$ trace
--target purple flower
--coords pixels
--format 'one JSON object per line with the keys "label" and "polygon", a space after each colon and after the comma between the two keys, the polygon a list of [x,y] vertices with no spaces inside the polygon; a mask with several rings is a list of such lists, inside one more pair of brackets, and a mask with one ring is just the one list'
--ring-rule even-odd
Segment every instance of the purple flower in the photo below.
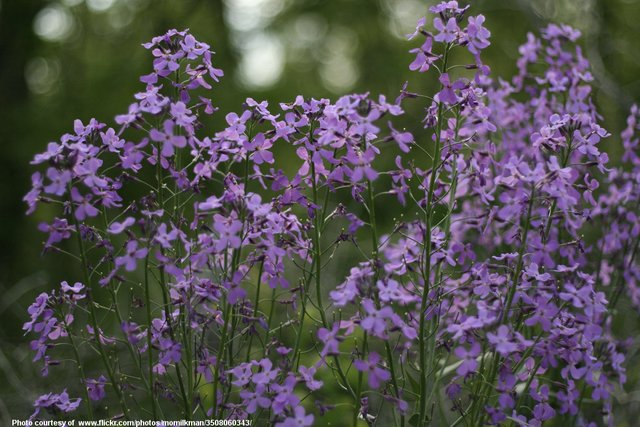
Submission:
{"label": "purple flower", "polygon": [[120,222],[115,222],[117,221],[112,222],[108,229],[107,230],[108,233],[113,234],[119,234],[126,230],[129,227],[135,223],[135,218],[131,217],[127,217],[124,221]]}
{"label": "purple flower", "polygon": [[[98,338],[100,341],[102,345],[111,345],[115,343],[116,342],[115,338],[107,336],[101,328],[98,328]],[[87,332],[91,337],[95,336],[95,331],[93,327],[87,323],[86,328]]]}
{"label": "purple flower", "polygon": [[282,384],[273,383],[271,387],[275,395],[273,398],[271,409],[274,414],[279,415],[283,414],[289,408],[295,407],[300,404],[300,400],[296,395],[294,390],[297,380],[295,376],[289,373]]}
{"label": "purple flower", "polygon": [[66,389],[60,394],[48,393],[37,398],[33,405],[36,408],[29,418],[29,420],[32,420],[40,413],[41,409],[45,409],[54,408],[66,413],[74,412],[79,406],[81,402],[81,398],[70,399]]}
{"label": "purple flower", "polygon": [[108,147],[108,150],[112,152],[117,153],[124,147],[125,143],[124,139],[121,139],[119,135],[115,131],[113,128],[109,128],[106,132],[100,132],[100,134],[103,144]]}
{"label": "purple flower", "polygon": [[222,204],[219,198],[215,196],[211,196],[207,198],[205,202],[198,203],[198,209],[204,211],[209,210],[213,210],[217,209],[222,206]]}
{"label": "purple flower", "polygon": [[370,352],[369,355],[368,360],[356,360],[354,363],[355,368],[359,371],[368,373],[368,385],[374,389],[378,389],[382,382],[388,381],[391,377],[390,373],[385,369],[379,367],[378,364],[381,360],[380,355],[374,352]]}
{"label": "purple flower", "polygon": [[85,287],[81,282],[77,282],[72,286],[68,285],[67,281],[61,281],[61,291],[69,297],[73,301],[77,301],[86,297],[83,291]]}
{"label": "purple flower", "polygon": [[244,386],[250,382],[253,376],[252,364],[248,363],[244,363],[234,368],[229,371],[235,378],[232,384],[239,386]]}
{"label": "purple flower", "polygon": [[32,185],[32,189],[23,197],[23,201],[27,203],[28,207],[26,214],[31,215],[35,210],[38,202],[40,198],[41,193],[43,189],[43,180],[42,176],[39,172],[35,172],[31,177]]}
{"label": "purple flower", "polygon": [[223,70],[213,67],[211,60],[211,51],[205,51],[203,56],[204,58],[203,63],[209,75],[213,81],[218,82],[220,77],[224,76]]}
{"label": "purple flower", "polygon": [[268,150],[273,146],[272,142],[268,139],[266,139],[263,133],[258,133],[250,143],[246,143],[246,149],[251,152],[251,158],[256,165],[259,165],[265,163],[272,164],[274,160],[273,154]]}
{"label": "purple flower", "polygon": [[429,70],[434,62],[440,58],[440,56],[432,52],[432,48],[433,40],[431,37],[427,37],[427,38],[421,47],[410,50],[410,53],[416,54],[414,61],[409,65],[409,69],[413,71],[425,72]]}
{"label": "purple flower", "polygon": [[161,86],[148,85],[145,92],[136,93],[135,97],[139,102],[136,109],[132,103],[128,115],[119,117],[122,124],[128,124],[138,119],[137,110],[155,115],[159,114],[169,103],[170,99],[164,96],[160,92]]}
{"label": "purple flower", "polygon": [[467,374],[475,372],[478,366],[478,362],[476,361],[476,357],[480,354],[481,350],[481,345],[477,342],[473,342],[473,343],[468,351],[465,347],[460,346],[455,349],[454,354],[459,358],[463,360],[459,367],[456,369],[456,373],[461,376],[466,376]]}
{"label": "purple flower", "polygon": [[116,257],[115,262],[116,267],[120,267],[124,266],[126,271],[134,271],[136,268],[137,260],[145,257],[148,252],[147,248],[138,248],[138,241],[134,240],[130,240],[126,246],[126,254],[120,257]]}
{"label": "purple flower", "polygon": [[285,419],[284,421],[275,424],[276,427],[308,427],[313,425],[314,417],[312,414],[307,415],[303,407],[301,406],[297,406],[294,411],[294,415]]}
{"label": "purple flower", "polygon": [[375,307],[373,302],[368,299],[362,300],[362,306],[367,315],[360,322],[362,329],[372,334],[381,338],[385,337],[387,319],[392,317],[393,311],[390,306],[383,307],[379,310]]}
{"label": "purple flower", "polygon": [[246,290],[241,287],[239,282],[234,281],[230,283],[225,283],[225,287],[228,289],[227,295],[227,299],[230,304],[235,305],[239,301],[245,298],[247,294]]}
{"label": "purple flower", "polygon": [[353,267],[351,270],[349,275],[346,280],[333,291],[330,292],[330,296],[336,306],[344,306],[348,303],[353,301],[359,294],[359,286],[367,282],[369,278],[373,276],[373,271],[369,263],[362,263],[360,267]]}
{"label": "purple flower", "polygon": [[71,171],[67,170],[61,171],[55,168],[51,167],[47,169],[46,175],[50,183],[44,186],[44,190],[46,193],[61,196],[67,191],[67,185],[71,182],[72,176]]}
{"label": "purple flower", "polygon": [[409,132],[398,132],[393,128],[391,123],[389,123],[389,126],[393,140],[397,143],[401,151],[407,154],[410,150],[411,143],[414,143],[414,139],[413,135]]}
{"label": "purple flower", "polygon": [[355,235],[358,229],[365,225],[365,222],[363,221],[355,215],[349,212],[345,215],[347,219],[349,222],[349,224],[347,232],[349,235]]}
{"label": "purple flower", "polygon": [[78,220],[82,221],[88,217],[94,217],[99,214],[99,210],[93,206],[90,202],[92,197],[91,195],[83,196],[80,194],[76,187],[71,187],[71,197],[73,201],[77,204],[75,210],[75,216]]}
{"label": "purple flower", "polygon": [[35,165],[50,161],[51,160],[56,158],[62,154],[63,146],[55,142],[50,142],[47,146],[47,150],[43,153],[36,154],[30,164]]}
{"label": "purple flower", "polygon": [[299,366],[299,372],[302,379],[305,383],[308,389],[312,391],[317,390],[321,388],[323,384],[323,382],[319,380],[313,378],[316,372],[316,368],[312,366],[308,368],[304,366]]}
{"label": "purple flower", "polygon": [[175,122],[171,120],[165,120],[164,125],[164,131],[162,132],[155,129],[152,129],[149,134],[152,141],[162,143],[161,153],[163,157],[169,157],[173,156],[175,151],[174,148],[184,148],[187,142],[185,137],[180,135],[174,135],[173,131],[175,124]]}
{"label": "purple flower", "polygon": [[164,222],[158,226],[153,240],[159,244],[165,249],[171,249],[172,247],[171,243],[179,237],[180,231],[174,227],[173,227],[171,231],[167,232],[167,226]]}
{"label": "purple flower", "polygon": [[460,89],[465,85],[459,80],[452,84],[447,73],[443,73],[439,78],[439,80],[442,85],[442,89],[436,96],[438,101],[441,102],[447,103],[452,105],[458,103],[458,98],[455,93],[454,89]]}
{"label": "purple flower", "polygon": [[339,329],[339,323],[334,323],[331,331],[325,328],[320,328],[318,331],[317,336],[321,341],[324,345],[321,354],[322,356],[331,355],[335,355],[339,354],[339,344],[341,340],[338,335]]}
{"label": "purple flower", "polygon": [[446,25],[438,16],[434,20],[434,27],[440,32],[433,38],[438,42],[450,43],[456,40],[457,35],[460,30],[457,24],[456,19],[452,17],[448,19]]}
{"label": "purple flower", "polygon": [[103,399],[106,395],[105,390],[106,378],[102,375],[97,379],[93,379],[87,378],[87,388],[88,394],[90,399],[94,401],[99,401]]}
{"label": "purple flower", "polygon": [[271,404],[271,400],[264,395],[266,387],[262,384],[256,386],[255,391],[243,390],[240,392],[240,396],[243,400],[247,413],[252,414],[256,412],[260,408],[268,408]]}
{"label": "purple flower", "polygon": [[518,350],[518,345],[512,341],[511,333],[509,327],[505,325],[500,325],[496,334],[489,332],[487,335],[488,341],[493,344],[497,352],[501,354],[502,356],[506,356]]}
{"label": "purple flower", "polygon": [[49,233],[47,241],[45,244],[45,248],[51,247],[58,243],[71,237],[71,232],[75,230],[75,227],[69,225],[66,219],[55,218],[52,224],[48,224],[44,223],[39,224],[38,229],[43,232]]}
{"label": "purple flower", "polygon": [[180,45],[181,49],[185,52],[188,59],[194,60],[203,55],[207,51],[209,50],[209,45],[197,41],[193,35],[187,34],[181,42],[180,40]]}
{"label": "purple flower", "polygon": [[[141,115],[141,111],[140,107],[138,103],[131,103],[128,109],[128,113],[126,114],[117,115],[115,118],[115,122],[120,125],[124,127],[128,127],[140,119]],[[109,142],[102,140],[107,145],[109,145]],[[111,143],[114,141],[110,139]]]}
{"label": "purple flower", "polygon": [[240,247],[241,243],[241,239],[238,235],[242,228],[242,223],[233,217],[225,217],[217,213],[214,217],[214,230],[218,232],[219,236],[216,242],[215,249],[219,252],[225,250],[227,247],[236,248]]}
{"label": "purple flower", "polygon": [[[41,316],[43,316],[45,320],[49,319],[53,314],[52,310],[47,310],[47,304],[50,297],[49,294],[43,292],[38,295],[33,303],[29,307],[27,311],[31,318],[29,322],[24,323],[23,328],[26,332],[30,332],[33,330]],[[42,330],[42,324],[38,327],[39,331]]]}
{"label": "purple flower", "polygon": [[371,181],[377,180],[378,174],[371,166],[376,154],[375,150],[369,146],[365,151],[355,150],[349,150],[345,157],[351,164],[355,165],[350,177],[351,183],[357,183],[365,179]]}
{"label": "purple flower", "polygon": [[[184,103],[179,101],[170,105],[170,113],[175,123],[190,132],[193,132],[193,123],[195,122],[196,118],[187,107]],[[168,134],[172,131],[173,128],[167,129],[167,125],[165,121],[165,133]]]}
{"label": "purple flower", "polygon": [[377,282],[378,294],[381,301],[387,303],[392,302],[396,302],[403,306],[419,300],[416,296],[402,288],[399,282],[393,279],[389,279],[386,281],[380,280]]}
{"label": "purple flower", "polygon": [[491,34],[483,25],[485,18],[482,14],[477,16],[468,18],[468,25],[465,33],[465,39],[469,42],[467,46],[468,50],[477,56],[483,48],[484,49],[490,45],[488,39]]}
{"label": "purple flower", "polygon": [[160,354],[159,355],[159,364],[166,366],[173,362],[174,363],[180,362],[182,345],[179,343],[175,342],[168,338],[160,338],[159,343]]}
{"label": "purple flower", "polygon": [[464,13],[469,7],[468,5],[463,8],[458,8],[458,2],[454,0],[449,1],[444,1],[436,5],[429,8],[429,11],[435,14],[447,14],[460,15]]}
{"label": "purple flower", "polygon": [[225,130],[228,132],[232,132],[230,137],[236,136],[232,139],[238,139],[238,135],[243,134],[246,128],[245,123],[250,119],[252,115],[251,111],[246,110],[240,117],[235,113],[229,113],[225,118],[230,127]]}
{"label": "purple flower", "polygon": [[159,48],[152,49],[152,53],[156,58],[153,62],[154,71],[159,75],[164,77],[178,70],[180,66],[178,62],[184,55],[184,52],[180,51],[173,53],[172,52],[163,50]]}
{"label": "purple flower", "polygon": [[148,143],[148,139],[145,138],[142,143],[136,145],[132,143],[126,143],[119,158],[120,158],[120,163],[123,169],[127,170],[131,170],[134,172],[138,172],[142,167],[142,160],[146,157],[142,151],[142,150]]}
{"label": "purple flower", "polygon": [[416,26],[415,31],[411,34],[406,35],[407,39],[411,40],[421,33],[426,24],[426,17],[421,17],[416,24]]}
{"label": "purple flower", "polygon": [[555,414],[555,412],[551,406],[547,402],[543,402],[536,405],[533,410],[533,414],[534,418],[538,421],[543,422],[552,418]]}
{"label": "purple flower", "polygon": [[129,343],[135,346],[143,340],[146,335],[146,333],[140,330],[139,325],[134,322],[122,322],[121,327],[122,330]]}
{"label": "purple flower", "polygon": [[267,385],[274,381],[280,371],[277,369],[272,369],[273,367],[271,360],[265,358],[258,362],[259,371],[252,376],[252,382],[257,385]]}
{"label": "purple flower", "polygon": [[201,356],[200,356],[196,370],[198,374],[203,375],[205,379],[209,382],[213,382],[213,372],[212,368],[216,366],[217,362],[217,357],[213,355],[210,355],[208,350],[204,349]]}

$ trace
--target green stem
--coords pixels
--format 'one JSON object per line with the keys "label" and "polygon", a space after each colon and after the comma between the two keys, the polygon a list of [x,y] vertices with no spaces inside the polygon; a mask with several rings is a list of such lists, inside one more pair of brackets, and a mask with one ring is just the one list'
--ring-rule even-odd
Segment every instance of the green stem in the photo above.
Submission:
{"label": "green stem", "polygon": [[[89,269],[83,241],[80,232],[80,225],[76,215],[76,209],[72,203],[72,210],[71,215],[74,221],[76,232],[77,242],[79,247],[81,260],[85,283],[89,291],[87,294],[87,304],[89,308],[90,320],[94,333],[94,338],[98,352],[100,355],[114,390],[122,407],[125,418],[129,419],[129,411],[124,399],[122,392],[117,382],[107,356],[100,339],[100,332],[95,311],[95,304],[93,299],[91,283],[89,275]],[[71,192],[71,184],[68,184],[69,192]]]}
{"label": "green stem", "polygon": [[512,279],[512,283],[508,293],[500,323],[502,325],[506,323],[513,301],[517,288],[517,284],[524,265],[524,255],[526,251],[528,234],[530,230],[530,220],[534,202],[535,190],[532,189],[528,206],[527,214],[524,227],[524,231],[522,237],[521,245],[518,256],[517,266]]}
{"label": "green stem", "polygon": [[[160,283],[163,300],[163,307],[165,315],[165,319],[172,340],[176,342],[175,333],[171,321],[171,314],[169,304],[169,293],[165,278],[164,270],[162,266],[159,267],[160,279]],[[156,146],[157,153],[156,166],[157,193],[159,206],[164,209],[163,179],[163,175],[161,163],[161,147],[159,142]],[[185,416],[189,421],[191,417],[191,404],[186,393],[179,363],[175,363],[175,368],[181,395],[185,410]],[[160,252],[164,255],[162,248]],[[151,328],[151,323],[148,327]]]}
{"label": "green stem", "polygon": [[[499,324],[504,325],[508,318],[517,288],[519,278],[524,265],[524,255],[526,251],[528,234],[530,230],[531,222],[531,215],[534,203],[535,189],[532,189],[528,205],[527,214],[525,220],[524,229],[521,241],[521,246],[518,255],[517,266],[512,277],[511,285],[508,291],[507,297],[501,318]],[[487,395],[483,397],[485,389],[489,394],[489,388],[493,386],[501,360],[499,355],[495,349],[492,353],[492,363],[490,367],[488,379],[485,385],[480,387],[480,392],[474,404],[474,416],[472,420],[478,419],[478,426],[482,426],[486,414],[479,415],[488,397]],[[479,402],[483,402],[481,405]]]}
{"label": "green stem", "polygon": [[[324,219],[328,198],[328,188],[324,198],[324,205],[322,208],[322,215],[320,215],[320,208],[316,210],[314,218],[314,231],[312,239],[313,249],[311,271],[308,278],[306,276],[302,288],[303,294],[301,298],[302,304],[300,322],[293,353],[294,361],[294,367],[298,367],[300,355],[299,352],[306,314],[306,299],[308,296],[309,283],[313,274],[315,280],[316,296],[318,307],[320,313],[322,326],[330,330],[322,302],[321,275],[321,265],[322,251],[320,246],[321,238],[321,229]],[[357,402],[359,398],[352,388],[341,366],[340,361],[338,356],[334,354],[333,358],[337,372],[343,382],[345,387]],[[311,166],[312,198],[314,205],[318,207],[318,193],[315,164],[311,160]],[[313,140],[313,125],[309,132],[309,140]]]}
{"label": "green stem", "polygon": [[322,254],[320,246],[321,237],[320,230],[321,222],[320,224],[321,219],[319,215],[319,209],[317,209],[317,202],[318,200],[317,193],[316,172],[314,162],[311,162],[312,184],[313,203],[316,207],[316,211],[314,215],[314,232],[313,239],[315,271],[316,298],[323,324],[326,324],[326,317],[322,301],[321,276],[321,271],[322,265],[321,260]]}
{"label": "green stem", "polygon": [[[152,388],[152,376],[149,376],[148,382],[142,367],[141,359],[129,341],[127,336],[124,336],[124,342],[128,349],[130,355],[140,373],[141,378],[150,395],[152,403],[152,413],[155,419],[156,415],[155,399]],[[113,283],[113,280],[110,280],[107,286],[111,296],[115,313],[118,320],[118,324],[122,325],[124,320],[119,307],[117,295],[117,290]],[[105,231],[108,227],[108,222],[106,209],[103,209],[103,216]],[[145,261],[145,281],[147,276],[148,254]],[[113,268],[110,261],[106,263],[109,269]],[[149,349],[152,347],[149,343]],[[150,349],[148,354],[151,354]],[[150,367],[150,372],[152,372]]]}
{"label": "green stem", "polygon": [[[449,197],[447,213],[444,224],[445,242],[448,242],[450,238],[451,215],[456,201],[455,197],[457,188],[458,179],[456,159],[455,156],[452,163],[453,173],[449,191]],[[432,350],[429,355],[429,359],[428,366],[434,366],[435,361],[436,333],[439,324],[439,320],[437,317],[429,328],[428,335],[431,337],[429,346]],[[442,379],[442,375],[437,375],[429,393],[427,404],[432,401],[433,397],[437,391],[439,384]],[[434,276],[435,278],[435,283],[442,283],[443,278],[442,263],[437,264]],[[458,139],[460,124],[459,109],[456,112],[456,125],[454,139],[454,143]],[[438,407],[442,414],[441,399],[437,399]]]}
{"label": "green stem", "polygon": [[[375,203],[375,196],[373,186],[370,180],[367,181],[369,200],[369,216],[372,244],[372,258],[374,262],[374,272],[373,289],[374,301],[377,309],[381,310],[381,305],[376,286],[379,274],[378,268],[379,264],[379,254],[376,218]],[[400,399],[400,392],[397,380],[395,369],[392,349],[389,340],[385,340],[385,346],[386,358],[388,363],[391,376],[391,381],[396,399]],[[400,418],[401,427],[405,425],[405,417],[401,413]]]}
{"label": "green stem", "polygon": [[[432,158],[431,173],[425,209],[425,229],[423,259],[424,268],[422,270],[422,274],[424,282],[424,287],[421,300],[419,316],[419,357],[420,375],[419,418],[419,425],[426,424],[427,375],[428,374],[426,356],[427,351],[426,344],[426,324],[425,313],[427,306],[430,289],[431,261],[430,262],[431,242],[431,233],[432,207],[437,175],[437,168],[440,157],[441,145],[441,135],[443,116],[444,111],[442,102],[438,106],[434,152]],[[449,46],[447,46],[443,58],[443,72],[447,73],[447,66]]]}
{"label": "green stem", "polygon": [[[551,226],[553,221],[553,216],[557,207],[557,199],[554,199],[550,208],[546,223],[544,229],[543,238],[543,242],[546,242],[548,240]],[[561,168],[565,168],[567,165],[571,155],[572,149],[572,139],[573,138],[569,137],[567,146],[566,151],[561,163]]]}
{"label": "green stem", "polygon": [[216,417],[218,413],[217,400],[218,383],[221,364],[225,356],[225,349],[227,337],[228,323],[229,325],[231,308],[228,302],[225,305],[224,314],[223,329],[221,335],[217,359],[216,364],[214,369],[213,386],[213,393],[212,397],[213,401],[213,416]]}
{"label": "green stem", "polygon": [[[358,379],[355,392],[355,400],[354,411],[352,417],[352,423],[353,427],[357,427],[358,421],[358,417],[360,412],[361,406],[361,397],[363,377],[363,372],[358,370]],[[367,346],[367,340],[368,336],[366,332],[364,334],[361,353],[363,356],[366,352]]]}
{"label": "green stem", "polygon": [[273,317],[275,309],[276,293],[276,288],[272,289],[270,305],[269,313],[267,323],[267,328],[265,334],[264,346],[264,350],[263,357],[267,356],[267,351],[268,343],[270,338],[272,321],[273,321]]}
{"label": "green stem", "polygon": [[90,420],[94,420],[93,410],[91,402],[88,392],[86,376],[82,365],[77,346],[76,347],[75,341],[69,327],[65,319],[64,323],[67,334],[69,341],[74,353],[74,355],[82,383],[85,395],[85,401],[88,413]]}
{"label": "green stem", "polygon": [[[259,306],[261,285],[261,279],[263,270],[264,260],[262,260],[260,264],[258,275],[256,290],[254,310],[253,311],[253,322],[257,318],[259,310]],[[254,335],[253,331],[250,331],[250,333],[245,361],[249,363],[251,353],[251,349]]]}
{"label": "green stem", "polygon": [[153,364],[152,343],[152,332],[151,323],[152,319],[151,310],[151,305],[150,290],[148,274],[148,270],[149,254],[145,258],[145,272],[144,276],[145,284],[145,300],[147,320],[148,324],[147,333],[147,348],[148,364],[149,386],[149,390],[151,399],[152,411],[154,419],[157,418],[156,407],[156,400],[154,382]]}
{"label": "green stem", "polygon": [[299,350],[301,343],[301,339],[303,332],[304,320],[306,316],[306,303],[307,295],[306,291],[307,285],[303,284],[301,287],[301,298],[300,296],[301,303],[300,320],[293,350],[293,365],[294,369],[298,369],[299,361],[300,357]]}

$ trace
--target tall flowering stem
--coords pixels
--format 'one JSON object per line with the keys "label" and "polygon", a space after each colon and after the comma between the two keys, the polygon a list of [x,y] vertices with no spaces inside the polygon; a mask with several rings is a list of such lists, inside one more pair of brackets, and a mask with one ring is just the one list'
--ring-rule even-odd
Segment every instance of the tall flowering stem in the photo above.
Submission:
{"label": "tall flowering stem", "polygon": [[[427,396],[429,392],[427,388],[428,376],[432,366],[427,366],[427,354],[428,350],[426,340],[426,315],[428,299],[431,288],[431,253],[432,223],[434,206],[433,200],[441,154],[441,138],[443,115],[445,106],[442,101],[438,103],[437,110],[435,134],[435,143],[432,156],[431,170],[426,197],[424,220],[423,259],[423,275],[424,286],[420,308],[419,345],[420,383],[419,423],[427,422],[426,416],[427,404]],[[443,56],[442,65],[442,73],[446,75],[447,71],[447,60],[450,47],[447,43]],[[435,342],[435,333],[431,333],[432,341]],[[433,345],[430,349],[432,356],[435,350]]]}
{"label": "tall flowering stem", "polygon": [[[123,410],[123,415],[129,419],[128,408],[124,399],[123,393],[116,379],[115,374],[104,349],[101,337],[101,331],[98,324],[95,308],[95,304],[91,292],[87,293],[89,313],[95,344],[113,388]],[[73,211],[74,217],[75,229],[85,283],[90,286],[91,282],[89,274],[89,267],[85,250],[79,222],[75,211]],[[76,348],[74,344],[74,349]]]}

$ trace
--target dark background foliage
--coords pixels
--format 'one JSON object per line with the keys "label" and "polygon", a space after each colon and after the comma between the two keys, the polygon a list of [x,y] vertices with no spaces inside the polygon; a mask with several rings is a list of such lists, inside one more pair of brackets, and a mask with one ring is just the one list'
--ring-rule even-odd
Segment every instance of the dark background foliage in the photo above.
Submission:
{"label": "dark background foliage", "polygon": [[[433,1],[401,0],[0,0],[0,140],[3,149],[0,158],[0,293],[0,424],[10,425],[10,418],[25,418],[29,413],[29,403],[44,390],[21,330],[27,308],[34,296],[57,285],[60,280],[79,277],[74,265],[54,255],[41,256],[42,237],[35,227],[49,216],[46,209],[41,209],[32,217],[24,217],[25,206],[20,200],[28,188],[31,171],[28,163],[32,156],[71,128],[75,117],[85,121],[92,117],[108,123],[115,114],[125,112],[134,92],[143,87],[136,77],[150,71],[150,56],[139,44],[171,28],[190,28],[197,38],[212,45],[217,54],[215,64],[227,74],[211,96],[223,112],[212,119],[212,126],[220,123],[227,111],[238,110],[247,95],[273,103],[292,100],[299,92],[308,97],[332,97],[349,92],[369,91],[395,97],[404,81],[409,79],[412,89],[427,89],[432,79],[408,72],[410,44],[403,37]],[[617,135],[622,128],[629,106],[640,97],[640,0],[479,0],[473,2],[474,14],[483,13],[494,36],[484,58],[496,75],[511,76],[519,48],[529,30],[534,32],[549,22],[565,22],[583,31],[581,43],[596,76],[595,97],[607,128],[615,135],[605,143],[614,163],[620,152]],[[631,363],[629,385],[619,393],[618,426],[635,425],[640,406],[640,392],[634,392],[638,371]],[[407,112],[419,119],[420,110]]]}

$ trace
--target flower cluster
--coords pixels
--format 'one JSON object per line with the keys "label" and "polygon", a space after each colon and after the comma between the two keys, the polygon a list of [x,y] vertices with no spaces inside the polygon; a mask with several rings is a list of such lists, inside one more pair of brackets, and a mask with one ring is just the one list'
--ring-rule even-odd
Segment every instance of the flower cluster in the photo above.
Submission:
{"label": "flower cluster", "polygon": [[[431,96],[411,92],[406,83],[396,101],[367,93],[346,95],[336,100],[298,98],[275,107],[248,97],[239,111],[227,113],[222,130],[206,130],[201,117],[218,111],[205,95],[224,74],[212,65],[213,51],[186,31],[172,30],[143,45],[153,56],[153,71],[140,79],[145,88],[112,127],[93,119],[51,144],[31,162],[47,169],[32,175],[32,190],[24,197],[31,215],[43,202],[59,207],[57,215],[38,229],[47,234],[45,250],[72,255],[84,272],[83,281],[37,296],[24,331],[38,336],[31,344],[45,375],[64,358],[76,361],[80,381],[66,386],[85,397],[71,400],[66,392],[40,396],[32,417],[83,410],[91,419],[98,404],[123,417],[249,419],[278,426],[311,426],[329,411],[346,415],[354,426],[360,422],[420,426],[430,424],[496,425],[511,421],[519,425],[541,425],[548,420],[572,418],[576,425],[613,421],[613,392],[626,381],[624,364],[627,341],[616,339],[611,322],[622,294],[640,308],[640,266],[636,259],[640,229],[639,110],[634,106],[622,139],[627,167],[612,168],[598,143],[611,135],[603,129],[591,95],[589,64],[576,44],[580,33],[566,26],[551,25],[522,45],[514,78],[494,78],[480,56],[491,38],[483,15],[468,16],[469,8],[448,0],[433,7],[408,38],[421,40],[409,69],[437,75],[438,88]],[[396,125],[405,105],[428,99],[414,134]],[[450,65],[454,53],[469,63]]]}

